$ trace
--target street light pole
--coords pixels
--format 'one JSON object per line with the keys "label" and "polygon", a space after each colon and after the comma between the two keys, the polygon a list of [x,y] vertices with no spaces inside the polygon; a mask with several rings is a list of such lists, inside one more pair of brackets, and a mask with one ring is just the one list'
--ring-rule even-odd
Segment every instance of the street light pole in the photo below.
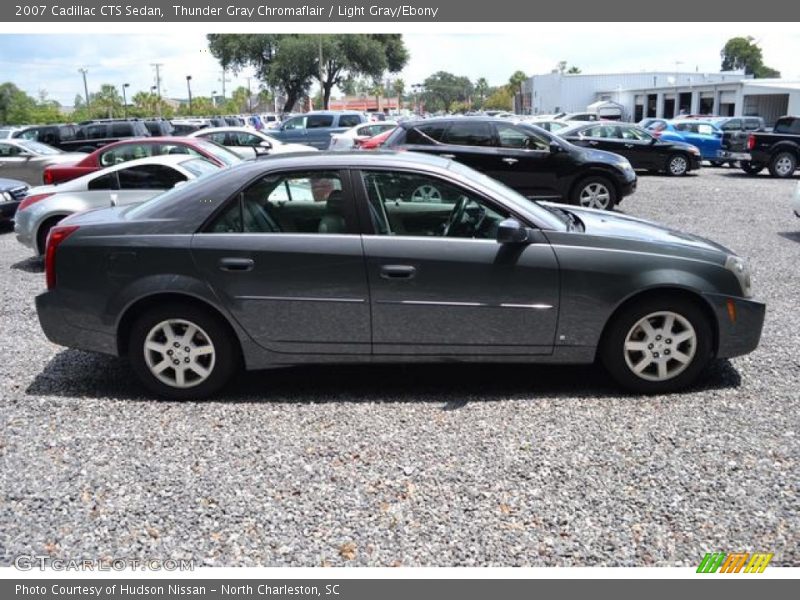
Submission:
{"label": "street light pole", "polygon": [[124,118],[127,119],[128,117],[127,107],[126,90],[130,85],[129,83],[124,83],[122,86],[123,102]]}
{"label": "street light pole", "polygon": [[192,78],[191,74],[186,76],[188,94],[189,112],[190,116],[192,113],[192,101],[191,82]]}
{"label": "street light pole", "polygon": [[86,104],[87,108],[87,113],[91,112],[90,111],[90,102],[88,90],[87,80],[86,76],[89,70],[85,68],[79,68],[78,71],[82,74],[84,87]]}

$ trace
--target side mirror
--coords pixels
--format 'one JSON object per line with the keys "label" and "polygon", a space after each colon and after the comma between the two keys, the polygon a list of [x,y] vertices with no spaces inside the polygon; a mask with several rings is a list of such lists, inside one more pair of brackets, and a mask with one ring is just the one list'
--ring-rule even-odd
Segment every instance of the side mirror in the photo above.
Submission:
{"label": "side mirror", "polygon": [[497,242],[503,244],[516,244],[525,243],[529,241],[528,229],[514,218],[508,218],[499,223],[497,231]]}
{"label": "side mirror", "polygon": [[550,153],[557,153],[562,151],[562,148],[560,144],[554,140],[551,140],[549,145],[549,149]]}
{"label": "side mirror", "polygon": [[269,141],[265,140],[264,140],[258,145],[262,148],[266,150],[271,150],[273,146],[272,145]]}

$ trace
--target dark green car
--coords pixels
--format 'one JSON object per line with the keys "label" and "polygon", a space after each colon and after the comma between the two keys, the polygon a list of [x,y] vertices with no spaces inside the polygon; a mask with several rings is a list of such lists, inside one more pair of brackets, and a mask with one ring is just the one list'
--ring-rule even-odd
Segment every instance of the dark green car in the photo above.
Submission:
{"label": "dark green car", "polygon": [[93,211],[67,218],[51,233],[45,255],[48,290],[36,299],[41,324],[49,339],[64,346],[125,356],[146,386],[158,395],[191,399],[217,392],[239,368],[256,369],[296,363],[489,362],[603,363],[620,384],[639,393],[669,393],[692,383],[713,357],[733,357],[753,351],[760,337],[766,306],[752,300],[748,264],[726,248],[707,240],[613,212],[531,202],[509,188],[454,161],[411,153],[305,153],[245,163],[177,188],[141,205]]}

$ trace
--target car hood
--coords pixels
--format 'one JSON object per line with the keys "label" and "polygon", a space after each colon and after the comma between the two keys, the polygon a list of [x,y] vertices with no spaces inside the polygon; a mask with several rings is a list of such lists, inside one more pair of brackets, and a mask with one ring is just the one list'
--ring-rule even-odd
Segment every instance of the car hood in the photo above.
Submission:
{"label": "car hood", "polygon": [[15,189],[21,187],[28,187],[27,183],[23,181],[5,178],[0,178],[0,191],[7,191],[11,189]]}
{"label": "car hood", "polygon": [[734,252],[713,241],[691,234],[675,230],[665,226],[642,219],[607,211],[578,208],[573,206],[563,207],[579,217],[585,226],[585,233],[589,235],[611,238],[615,238],[670,245],[674,247],[687,247],[700,250],[721,253],[726,256]]}

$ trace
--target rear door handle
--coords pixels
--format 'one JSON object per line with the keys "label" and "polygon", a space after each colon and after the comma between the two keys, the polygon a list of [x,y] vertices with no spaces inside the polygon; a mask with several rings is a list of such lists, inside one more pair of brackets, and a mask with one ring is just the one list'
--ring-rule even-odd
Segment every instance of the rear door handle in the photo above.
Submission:
{"label": "rear door handle", "polygon": [[254,262],[252,259],[244,258],[234,258],[223,258],[219,260],[219,268],[224,271],[248,271],[252,270],[254,266]]}
{"label": "rear door handle", "polygon": [[380,272],[380,277],[386,279],[410,279],[414,277],[416,273],[416,268],[409,265],[382,265]]}
{"label": "rear door handle", "polygon": [[625,144],[624,146],[629,149],[634,147],[634,145],[632,144]]}
{"label": "rear door handle", "polygon": [[518,159],[507,157],[505,158],[503,158],[502,161],[507,164],[512,165],[518,162]]}
{"label": "rear door handle", "polygon": [[455,155],[453,154],[445,153],[447,154],[443,154],[439,155],[443,158],[450,159],[455,159]]}
{"label": "rear door handle", "polygon": [[599,142],[595,141],[588,141],[589,145],[593,146],[597,146]]}

